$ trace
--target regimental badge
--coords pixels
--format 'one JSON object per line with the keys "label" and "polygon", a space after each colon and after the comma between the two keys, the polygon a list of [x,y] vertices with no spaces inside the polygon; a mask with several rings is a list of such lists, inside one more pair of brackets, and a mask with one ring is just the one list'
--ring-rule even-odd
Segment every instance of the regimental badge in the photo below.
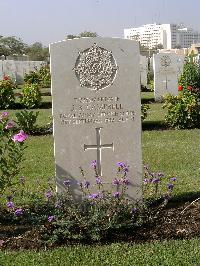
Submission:
{"label": "regimental badge", "polygon": [[97,91],[103,89],[113,84],[118,69],[115,58],[113,57],[112,52],[100,47],[95,43],[91,47],[79,53],[79,55],[77,58],[74,69],[76,76],[80,83],[80,87],[85,87]]}
{"label": "regimental badge", "polygon": [[170,66],[171,64],[171,60],[169,56],[170,55],[164,55],[160,58],[160,62],[161,66],[166,67]]}

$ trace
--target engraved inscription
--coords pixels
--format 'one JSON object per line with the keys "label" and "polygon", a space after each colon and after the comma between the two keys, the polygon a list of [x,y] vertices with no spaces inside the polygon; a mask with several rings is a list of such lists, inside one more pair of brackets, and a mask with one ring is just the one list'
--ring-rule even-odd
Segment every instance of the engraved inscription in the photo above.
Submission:
{"label": "engraved inscription", "polygon": [[118,67],[117,68],[116,62],[112,54],[112,52],[100,47],[95,43],[94,43],[91,48],[86,49],[82,52],[80,52],[75,64],[74,70],[77,78],[79,80],[80,84],[81,87],[85,87],[96,91],[103,89],[111,85],[115,79]]}
{"label": "engraved inscription", "polygon": [[120,101],[120,98],[116,96],[117,97],[86,97],[74,98],[71,108],[65,113],[60,113],[59,116],[61,125],[72,125],[93,124],[114,123],[122,123],[130,121],[134,121],[135,113],[133,109],[126,109]]}
{"label": "engraved inscription", "polygon": [[97,172],[100,177],[102,175],[101,166],[101,150],[106,148],[110,148],[114,149],[114,147],[113,143],[109,144],[101,144],[101,139],[100,132],[102,128],[100,126],[99,128],[95,128],[96,132],[96,140],[97,144],[95,145],[88,145],[84,144],[84,151],[91,149],[96,149],[97,151]]}

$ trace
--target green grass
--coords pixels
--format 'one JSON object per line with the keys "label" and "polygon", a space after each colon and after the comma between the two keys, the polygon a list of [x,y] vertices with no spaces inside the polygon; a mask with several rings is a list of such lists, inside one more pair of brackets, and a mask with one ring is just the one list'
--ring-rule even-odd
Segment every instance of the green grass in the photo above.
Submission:
{"label": "green grass", "polygon": [[82,266],[87,265],[87,266],[120,265],[124,266],[128,265],[133,266],[155,266],[159,265],[166,266],[173,266],[177,265],[190,266],[196,266],[200,265],[200,242],[197,238],[192,240],[172,241],[160,243],[161,242],[146,244],[140,244],[140,245],[117,243],[109,245],[97,246],[75,246],[63,248],[59,248],[51,251],[42,251],[38,252],[34,251],[4,252],[0,252],[0,265],[8,266],[41,265],[56,265],[66,265],[73,266],[71,265]]}

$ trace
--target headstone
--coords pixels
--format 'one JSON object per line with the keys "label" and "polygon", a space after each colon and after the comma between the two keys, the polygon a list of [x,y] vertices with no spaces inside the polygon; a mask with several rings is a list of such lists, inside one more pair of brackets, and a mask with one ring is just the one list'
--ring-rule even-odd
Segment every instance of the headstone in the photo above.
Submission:
{"label": "headstone", "polygon": [[3,60],[0,60],[0,80],[2,80],[4,76],[3,67]]}
{"label": "headstone", "polygon": [[54,128],[54,147],[56,166],[57,190],[60,194],[65,191],[64,180],[70,180],[70,188],[75,198],[79,199],[81,192],[78,183],[81,179],[80,166],[85,170],[85,175],[87,179],[91,184],[91,192],[97,192],[94,173],[89,165],[92,160],[96,160],[98,175],[102,176],[104,187],[113,190],[112,181],[116,176],[116,162],[123,161],[129,165],[129,174],[131,183],[127,191],[127,197],[136,200],[140,200],[142,196],[141,137],[141,119],[140,84],[139,61],[139,50],[138,43],[133,41],[115,38],[83,38],[79,39],[67,40],[50,45],[52,85],[53,110]]}
{"label": "headstone", "polygon": [[182,71],[183,64],[184,60],[184,57],[176,54],[174,53],[161,53],[157,54],[154,54],[153,57],[154,79],[154,96],[156,101],[158,101],[162,100],[163,96],[169,93],[173,95],[177,95],[178,93],[178,77]]}
{"label": "headstone", "polygon": [[147,86],[147,81],[148,65],[148,58],[145,56],[140,55],[140,73],[141,85],[145,86],[146,88]]}
{"label": "headstone", "polygon": [[8,76],[12,79],[11,80],[15,82],[16,80],[16,69],[15,64],[13,60],[4,60],[3,63],[3,71],[4,75]]}

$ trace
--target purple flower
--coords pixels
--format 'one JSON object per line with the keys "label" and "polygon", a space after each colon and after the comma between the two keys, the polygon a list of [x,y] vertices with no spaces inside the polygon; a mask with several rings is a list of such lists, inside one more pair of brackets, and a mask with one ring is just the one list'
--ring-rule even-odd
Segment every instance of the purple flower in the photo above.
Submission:
{"label": "purple flower", "polygon": [[151,183],[156,184],[160,182],[160,179],[158,178],[153,178],[151,181]]}
{"label": "purple flower", "polygon": [[145,185],[151,182],[150,181],[150,180],[146,178],[143,180],[143,184],[145,184]]}
{"label": "purple flower", "polygon": [[26,135],[25,132],[22,130],[21,129],[19,133],[14,135],[11,139],[15,142],[21,142],[25,141],[28,137],[27,133]]}
{"label": "purple flower", "polygon": [[173,190],[174,186],[174,184],[167,184],[167,186],[169,190]]}
{"label": "purple flower", "polygon": [[91,163],[91,167],[94,169],[96,169],[97,165],[97,161],[96,160],[92,160]]}
{"label": "purple flower", "polygon": [[61,206],[60,202],[57,201],[55,204],[55,208],[59,208],[57,209],[61,208]]}
{"label": "purple flower", "polygon": [[171,179],[170,177],[170,181],[176,181],[178,179],[176,177],[172,177]]}
{"label": "purple flower", "polygon": [[113,185],[118,185],[116,186],[120,185],[120,180],[116,178],[112,181]]}
{"label": "purple flower", "polygon": [[90,182],[89,181],[85,181],[84,186],[84,187],[88,189],[90,185]]}
{"label": "purple flower", "polygon": [[70,186],[70,180],[64,180],[63,183],[65,186]]}
{"label": "purple flower", "polygon": [[124,167],[123,171],[126,173],[130,172],[129,171],[129,166],[125,166],[127,167]]}
{"label": "purple flower", "polygon": [[120,192],[116,192],[114,194],[113,192],[113,196],[116,198],[119,198],[120,196]]}
{"label": "purple flower", "polygon": [[138,212],[138,208],[134,207],[131,211],[132,214],[134,214]]}
{"label": "purple flower", "polygon": [[48,222],[53,222],[51,221],[55,220],[55,216],[51,215],[53,216],[48,216]]}
{"label": "purple flower", "polygon": [[125,166],[127,165],[123,162],[117,162],[117,166],[121,168],[127,167]]}
{"label": "purple flower", "polygon": [[102,183],[102,179],[100,177],[96,177],[96,183],[97,185],[101,185]]}
{"label": "purple flower", "polygon": [[5,127],[5,129],[10,129],[14,127],[14,125],[13,121],[9,121]]}
{"label": "purple flower", "polygon": [[2,247],[5,241],[4,240],[0,240],[0,247]]}
{"label": "purple flower", "polygon": [[9,208],[13,208],[14,207],[14,203],[11,201],[10,201],[6,203],[6,206]]}
{"label": "purple flower", "polygon": [[126,178],[125,177],[122,181],[122,183],[128,186],[130,183],[130,181]]}
{"label": "purple flower", "polygon": [[15,215],[18,217],[23,215],[23,209],[19,208],[15,210]]}
{"label": "purple flower", "polygon": [[160,172],[157,173],[158,177],[162,178],[163,176],[164,178],[164,173]]}
{"label": "purple flower", "polygon": [[48,191],[45,193],[45,197],[48,199],[50,199],[53,195],[52,191]]}
{"label": "purple flower", "polygon": [[99,197],[99,193],[92,193],[94,194],[90,194],[88,197],[91,199],[95,199]]}
{"label": "purple flower", "polygon": [[9,117],[7,116],[9,115],[8,112],[3,112],[1,115],[2,119],[3,118]]}

